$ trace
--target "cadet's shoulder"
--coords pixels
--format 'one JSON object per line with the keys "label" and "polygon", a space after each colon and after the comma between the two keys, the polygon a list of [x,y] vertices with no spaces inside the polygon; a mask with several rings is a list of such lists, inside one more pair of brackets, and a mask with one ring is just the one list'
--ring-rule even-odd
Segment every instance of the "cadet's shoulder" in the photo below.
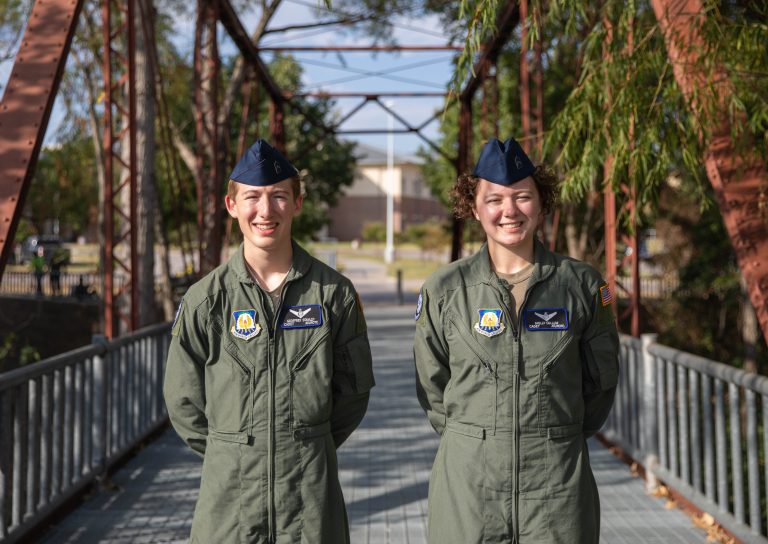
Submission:
{"label": "cadet's shoulder", "polygon": [[239,281],[232,269],[230,261],[219,266],[194,283],[187,291],[184,296],[185,306],[192,309],[209,304],[211,299],[226,291],[226,286],[234,281]]}
{"label": "cadet's shoulder", "polygon": [[342,296],[351,296],[355,291],[351,280],[335,269],[314,256],[309,256],[311,263],[308,273],[311,281],[319,283],[326,292],[338,293]]}
{"label": "cadet's shoulder", "polygon": [[556,253],[551,253],[552,261],[559,279],[568,283],[579,285],[591,292],[595,292],[601,285],[605,284],[602,274],[593,266],[587,263],[568,256],[561,255]]}
{"label": "cadet's shoulder", "polygon": [[424,289],[434,296],[445,294],[449,292],[478,282],[481,274],[478,269],[478,259],[481,258],[481,254],[477,254],[457,260],[442,267],[428,276],[423,285]]}

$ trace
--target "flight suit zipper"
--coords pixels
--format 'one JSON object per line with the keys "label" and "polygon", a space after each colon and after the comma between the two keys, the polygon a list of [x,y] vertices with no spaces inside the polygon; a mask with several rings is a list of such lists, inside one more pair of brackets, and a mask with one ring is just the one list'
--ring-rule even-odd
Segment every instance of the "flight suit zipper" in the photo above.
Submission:
{"label": "flight suit zipper", "polygon": [[[269,534],[268,539],[269,544],[276,544],[275,474],[276,440],[275,436],[276,418],[275,398],[276,378],[275,338],[282,307],[284,293],[289,282],[287,279],[282,287],[277,305],[274,309],[273,321],[269,330],[268,355],[269,392],[268,399],[268,411],[269,415],[268,424],[268,530]],[[263,303],[271,304],[271,300],[267,299],[267,295],[259,288],[260,297]]]}
{"label": "flight suit zipper", "polygon": [[[519,465],[520,451],[519,447],[520,441],[519,416],[520,380],[521,367],[524,363],[522,358],[521,339],[522,328],[520,320],[532,289],[546,278],[540,277],[527,285],[523,300],[519,308],[517,308],[517,320],[510,319],[513,336],[517,349],[517,356],[516,367],[513,372],[514,378],[514,392],[512,421],[513,429],[513,441],[512,448],[513,452],[512,471],[512,500],[513,505],[511,514],[512,530],[512,543],[517,544],[519,540]],[[505,288],[497,277],[497,284],[501,291],[502,299],[508,316],[511,315],[510,308],[509,290]]]}

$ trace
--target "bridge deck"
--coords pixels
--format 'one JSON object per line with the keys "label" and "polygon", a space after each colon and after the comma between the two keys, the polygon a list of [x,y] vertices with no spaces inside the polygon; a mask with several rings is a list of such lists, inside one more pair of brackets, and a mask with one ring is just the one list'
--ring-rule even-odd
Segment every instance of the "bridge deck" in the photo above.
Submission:
{"label": "bridge deck", "polygon": [[[342,482],[350,518],[353,544],[416,544],[425,542],[428,475],[438,442],[416,401],[411,353],[413,326],[411,308],[369,306],[367,310],[377,383],[368,412],[361,426],[339,452]],[[140,453],[112,478],[113,488],[101,490],[50,531],[42,541],[49,544],[102,542],[122,543],[185,542],[188,535],[199,482],[201,463],[170,430]],[[700,543],[706,541],[706,533],[692,525],[690,519],[680,511],[665,509],[663,500],[646,496],[641,479],[632,477],[628,467],[594,441],[590,444],[592,463],[600,490],[602,509],[602,541],[609,543]]]}

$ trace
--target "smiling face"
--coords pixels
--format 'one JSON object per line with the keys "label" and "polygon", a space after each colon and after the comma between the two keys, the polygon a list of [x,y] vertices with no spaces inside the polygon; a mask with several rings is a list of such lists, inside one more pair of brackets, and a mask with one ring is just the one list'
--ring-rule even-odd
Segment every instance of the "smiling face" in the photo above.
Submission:
{"label": "smiling face", "polygon": [[226,196],[225,201],[230,216],[237,220],[244,239],[247,251],[255,249],[268,250],[278,250],[290,247],[292,219],[300,212],[303,199],[302,195],[294,195],[291,178],[269,186],[253,186],[235,182],[235,190]]}
{"label": "smiling face", "polygon": [[537,228],[543,217],[541,200],[534,181],[530,176],[509,186],[504,186],[480,179],[477,184],[473,209],[475,217],[480,223],[487,236],[489,249],[493,250],[501,246],[507,249],[527,251],[532,251]]}

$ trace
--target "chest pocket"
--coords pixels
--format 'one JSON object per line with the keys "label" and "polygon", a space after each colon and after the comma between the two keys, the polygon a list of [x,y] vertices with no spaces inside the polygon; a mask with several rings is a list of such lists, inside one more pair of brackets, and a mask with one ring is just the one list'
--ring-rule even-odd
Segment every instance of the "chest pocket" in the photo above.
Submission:
{"label": "chest pocket", "polygon": [[497,383],[499,363],[471,335],[456,317],[448,314],[448,332],[446,339],[449,344],[451,377],[444,394],[444,401],[447,417],[454,422],[488,428],[495,427]]}
{"label": "chest pocket", "polygon": [[[291,358],[289,365],[290,388],[289,392],[290,398],[291,419],[295,425],[315,425],[329,420],[332,406],[331,387],[331,381],[333,370],[333,352],[331,327],[326,323],[320,327],[309,329],[312,333],[304,344]],[[295,331],[284,331],[286,337]]]}
{"label": "chest pocket", "polygon": [[212,320],[215,329],[210,339],[212,356],[205,368],[206,410],[209,425],[212,430],[225,433],[244,432],[253,427],[253,412],[251,399],[257,398],[256,391],[257,385],[264,383],[263,369],[253,363],[260,359],[259,355],[264,352],[263,346],[254,338],[250,340],[251,344],[247,352],[242,351],[228,333],[219,317],[215,316]]}

